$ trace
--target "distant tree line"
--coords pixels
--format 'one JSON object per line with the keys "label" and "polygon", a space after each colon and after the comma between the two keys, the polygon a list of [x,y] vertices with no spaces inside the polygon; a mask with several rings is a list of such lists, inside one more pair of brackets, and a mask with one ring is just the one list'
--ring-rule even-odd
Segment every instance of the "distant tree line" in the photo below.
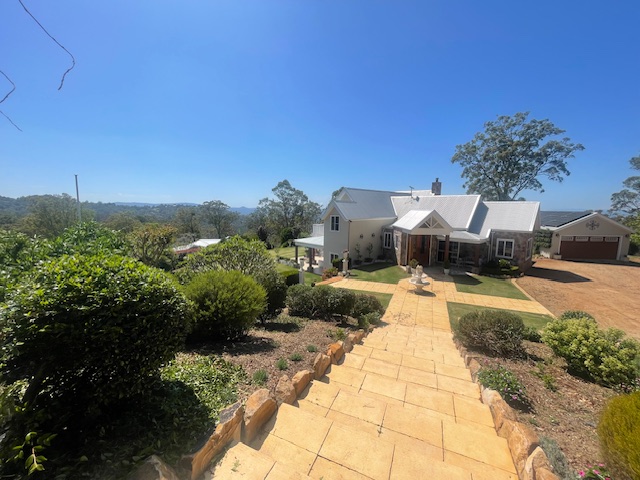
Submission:
{"label": "distant tree line", "polygon": [[[95,202],[81,202],[81,221],[95,221],[109,228],[129,235],[139,252],[139,258],[148,264],[159,266],[161,256],[158,252],[172,245],[188,244],[200,238],[224,238],[239,234],[251,239],[259,239],[269,248],[289,243],[294,239],[309,234],[313,223],[319,221],[322,206],[310,200],[304,192],[293,187],[288,180],[282,180],[272,190],[273,196],[263,198],[252,212],[244,214],[232,208],[221,200],[211,200],[199,205],[177,204],[135,205]],[[16,231],[27,235],[52,239],[58,236],[69,227],[78,223],[78,206],[75,198],[68,194],[64,193],[59,195],[37,195],[21,197],[16,199],[0,196],[0,230]]]}

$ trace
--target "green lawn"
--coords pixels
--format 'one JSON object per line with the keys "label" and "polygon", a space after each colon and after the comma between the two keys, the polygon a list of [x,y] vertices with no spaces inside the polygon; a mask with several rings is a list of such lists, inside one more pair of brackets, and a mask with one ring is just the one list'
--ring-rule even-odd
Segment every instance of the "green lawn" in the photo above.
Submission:
{"label": "green lawn", "polygon": [[375,263],[368,265],[363,265],[350,270],[350,278],[357,280],[376,282],[381,283],[396,284],[403,279],[409,277],[409,275],[402,267],[395,265],[391,265],[387,263]]}
{"label": "green lawn", "polygon": [[305,271],[304,274],[304,284],[309,285],[313,283],[317,283],[321,281],[322,281],[322,279],[321,275],[320,275]]}
{"label": "green lawn", "polygon": [[[491,308],[452,302],[448,302],[447,304],[450,321],[452,329],[454,329],[460,317],[465,314],[473,311],[492,310],[501,310]],[[505,310],[516,314],[521,317],[525,325],[534,328],[539,331],[550,321],[554,319],[551,316],[517,311]]]}
{"label": "green lawn", "polygon": [[[295,259],[295,247],[285,247],[283,248],[275,248],[268,250],[269,254],[276,258],[281,257],[287,259]],[[299,253],[298,251],[299,256],[304,256],[305,248],[299,247]]]}
{"label": "green lawn", "polygon": [[476,275],[454,275],[452,277],[458,292],[493,296],[513,299],[526,300],[530,299],[507,279],[502,279]]}

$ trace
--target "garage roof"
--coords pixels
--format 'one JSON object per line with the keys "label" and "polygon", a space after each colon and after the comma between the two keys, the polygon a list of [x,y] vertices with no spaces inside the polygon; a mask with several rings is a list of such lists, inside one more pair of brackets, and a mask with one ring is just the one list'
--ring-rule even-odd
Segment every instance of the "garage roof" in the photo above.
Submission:
{"label": "garage roof", "polygon": [[570,211],[540,211],[541,219],[541,227],[558,227],[584,217],[592,213],[591,211],[584,211],[580,212]]}

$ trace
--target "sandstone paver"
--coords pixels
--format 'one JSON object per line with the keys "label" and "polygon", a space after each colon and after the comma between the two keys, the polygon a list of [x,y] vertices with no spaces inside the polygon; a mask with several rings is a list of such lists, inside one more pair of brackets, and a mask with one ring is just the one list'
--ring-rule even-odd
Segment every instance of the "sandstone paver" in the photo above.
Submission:
{"label": "sandstone paver", "polygon": [[[497,436],[490,410],[481,402],[479,386],[471,380],[470,374],[453,342],[446,302],[461,302],[469,304],[547,314],[547,310],[535,301],[506,299],[457,292],[453,280],[435,274],[427,291],[417,295],[406,279],[394,286],[348,279],[333,283],[333,287],[393,294],[381,325],[350,352],[339,365],[333,365],[321,379],[312,382],[293,405],[282,405],[276,417],[268,423],[255,445],[264,456],[249,454],[254,465],[251,470],[232,448],[222,462],[228,467],[232,465],[247,478],[260,480],[286,478],[287,472],[295,471],[302,478],[365,479],[439,478],[473,480],[516,480],[517,475],[506,440]],[[236,455],[234,463],[226,457]]]}

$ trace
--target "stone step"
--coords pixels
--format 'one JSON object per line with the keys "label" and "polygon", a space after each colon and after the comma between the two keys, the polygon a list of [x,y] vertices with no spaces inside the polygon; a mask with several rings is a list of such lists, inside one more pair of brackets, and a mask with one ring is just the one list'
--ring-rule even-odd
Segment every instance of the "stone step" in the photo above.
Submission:
{"label": "stone step", "polygon": [[[380,401],[351,395],[333,402],[343,402],[345,407],[351,405],[353,415],[331,410],[327,415],[283,404],[277,414],[251,446],[275,462],[300,474],[316,478],[391,478],[395,479],[414,478],[441,478],[470,480],[474,478],[504,480],[515,480],[517,477],[504,441],[488,431],[480,431],[460,425],[452,425],[437,418],[424,415],[419,410],[386,404]],[[482,445],[460,450],[456,446],[462,436],[469,436],[472,441]],[[484,463],[484,458],[489,455],[494,466]]]}
{"label": "stone step", "polygon": [[299,480],[310,479],[310,477],[260,451],[258,451],[242,443],[238,443],[229,448],[220,461],[210,470],[204,474],[204,480],[211,480],[242,479],[245,480]]}

